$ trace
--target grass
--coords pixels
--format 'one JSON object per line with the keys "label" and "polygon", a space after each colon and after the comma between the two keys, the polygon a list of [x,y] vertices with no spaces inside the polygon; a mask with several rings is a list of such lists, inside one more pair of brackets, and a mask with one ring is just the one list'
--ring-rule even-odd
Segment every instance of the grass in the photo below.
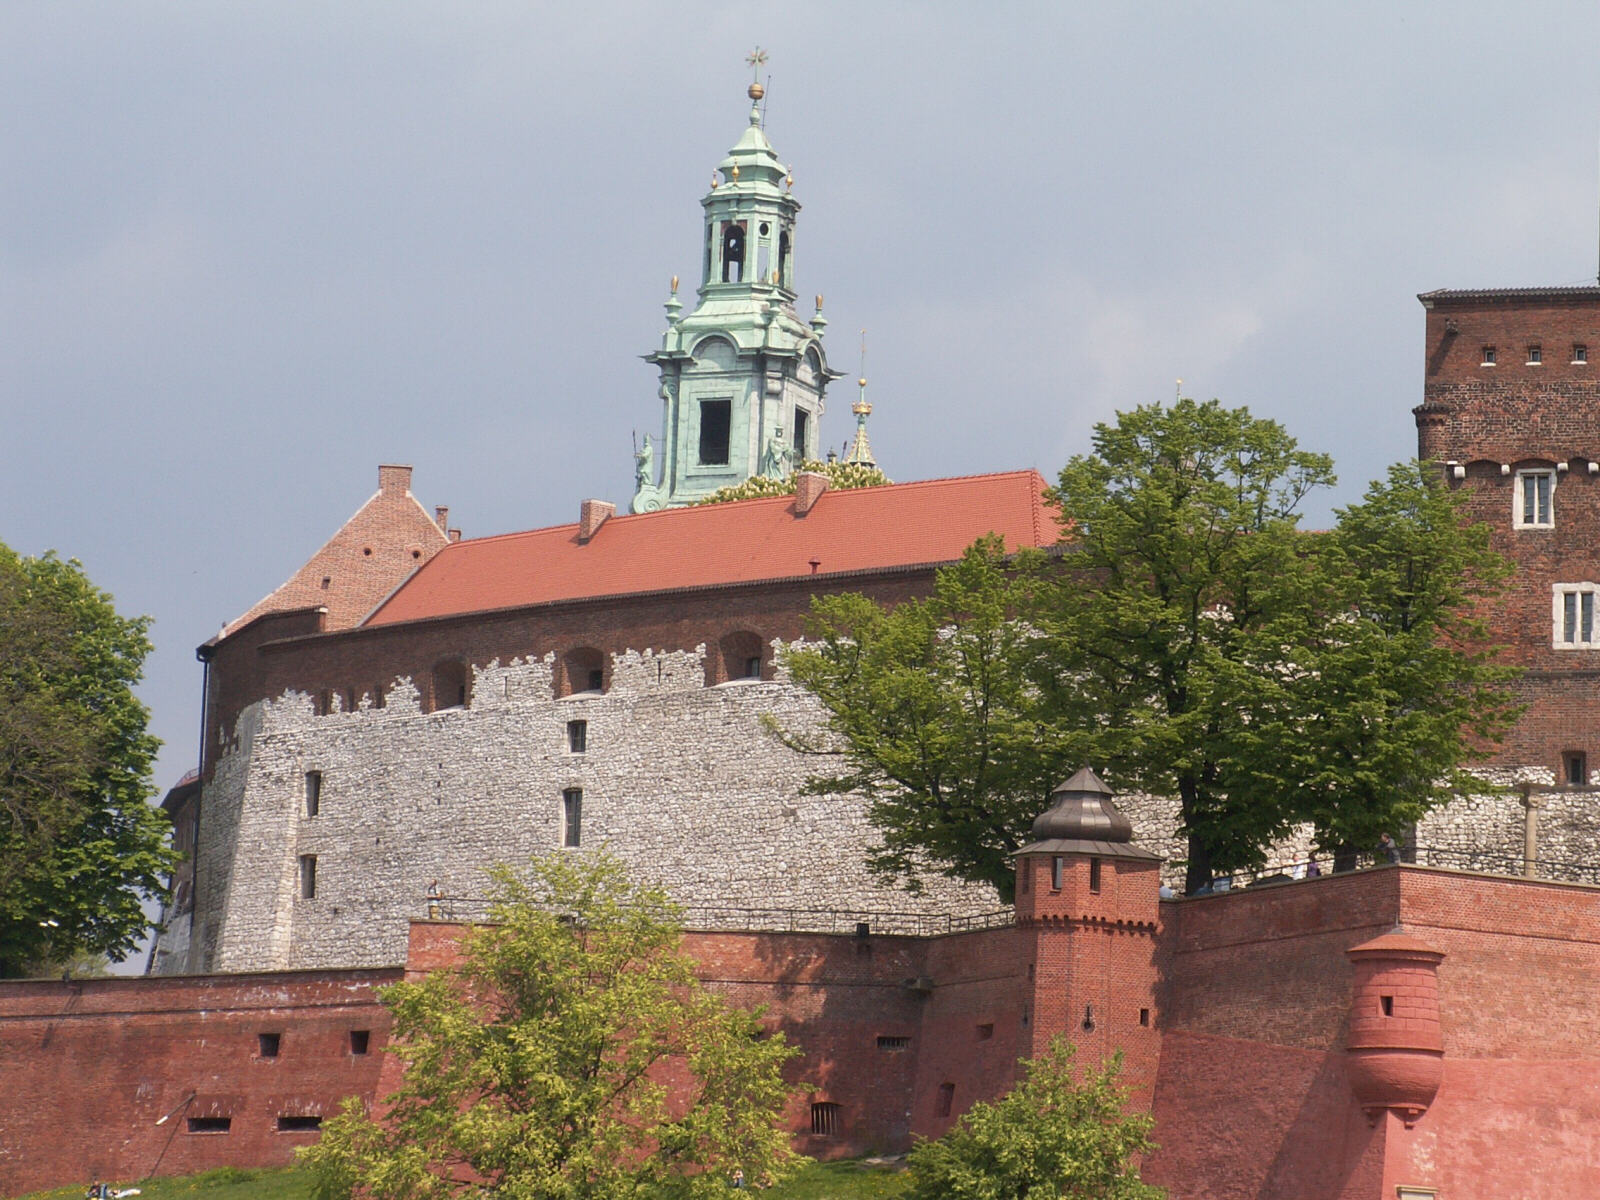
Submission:
{"label": "grass", "polygon": [[[119,1180],[119,1186],[140,1186],[143,1200],[309,1200],[310,1174],[295,1168],[279,1170],[222,1168],[187,1177],[165,1177],[132,1185]],[[781,1187],[757,1193],[765,1200],[887,1200],[902,1195],[907,1181],[897,1170],[856,1162],[814,1163]],[[87,1183],[28,1196],[21,1200],[81,1200],[87,1187]]]}

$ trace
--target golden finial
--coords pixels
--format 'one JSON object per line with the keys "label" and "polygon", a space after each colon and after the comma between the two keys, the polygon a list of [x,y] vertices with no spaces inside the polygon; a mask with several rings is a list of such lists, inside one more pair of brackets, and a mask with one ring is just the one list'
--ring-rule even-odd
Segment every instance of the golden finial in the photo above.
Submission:
{"label": "golden finial", "polygon": [[771,281],[773,285],[777,285],[779,282],[779,274],[778,270],[774,269],[771,275]]}
{"label": "golden finial", "polygon": [[736,162],[732,167],[730,173],[732,182],[737,183],[740,176],[740,172],[738,164]]}
{"label": "golden finial", "polygon": [[675,295],[679,288],[679,276],[675,275],[671,279],[671,293]]}
{"label": "golden finial", "polygon": [[752,67],[753,80],[748,90],[749,97],[755,101],[760,100],[764,94],[764,89],[759,80],[760,68],[768,61],[768,55],[761,47],[757,46],[754,51],[745,58],[746,63]]}
{"label": "golden finial", "polygon": [[822,294],[817,294],[815,297],[815,307],[818,312],[822,311],[824,298]]}
{"label": "golden finial", "polygon": [[785,184],[787,189],[792,190],[794,179],[791,167],[786,174]]}
{"label": "golden finial", "polygon": [[719,180],[716,172],[714,169],[711,179],[711,186],[712,190],[716,190],[719,186]]}

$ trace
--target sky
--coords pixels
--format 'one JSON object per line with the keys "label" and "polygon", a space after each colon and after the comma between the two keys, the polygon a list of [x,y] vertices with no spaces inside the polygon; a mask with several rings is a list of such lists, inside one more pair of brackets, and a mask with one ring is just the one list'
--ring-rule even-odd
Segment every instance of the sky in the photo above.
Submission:
{"label": "sky", "polygon": [[[1314,527],[1413,449],[1423,362],[1422,290],[1594,282],[1597,270],[1600,6],[1589,3],[945,3],[297,3],[11,0],[0,14],[0,539],[19,551],[76,557],[126,614],[149,614],[155,646],[141,691],[163,745],[156,782],[163,791],[196,761],[201,675],[193,649],[289,576],[376,489],[378,463],[414,464],[413,493],[472,537],[573,521],[586,496],[626,503],[632,491],[631,437],[660,424],[654,371],[639,358],[659,345],[670,277],[698,282],[702,193],[747,120],[748,52],[766,48],[767,133],[795,176],[797,291],[824,294],[832,365],[855,375],[866,330],[872,445],[896,481],[1035,466],[1049,478],[1118,411],[1184,394],[1249,407],[1335,459],[1341,484],[1307,508]],[[843,445],[852,428],[848,377],[831,393],[823,444]]]}

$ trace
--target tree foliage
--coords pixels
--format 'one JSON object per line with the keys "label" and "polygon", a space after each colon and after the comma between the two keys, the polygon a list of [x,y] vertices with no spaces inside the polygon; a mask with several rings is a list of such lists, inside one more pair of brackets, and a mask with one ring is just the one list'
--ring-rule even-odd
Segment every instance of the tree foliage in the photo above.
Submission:
{"label": "tree foliage", "polygon": [[848,593],[815,599],[807,643],[787,653],[786,664],[793,678],[818,696],[830,716],[827,741],[789,736],[802,750],[836,749],[843,769],[810,781],[811,791],[863,794],[882,840],[871,852],[870,865],[915,887],[921,871],[931,866],[957,878],[990,881],[1009,901],[1013,877],[1010,859],[1064,768],[1087,751],[1087,739],[1059,725],[1041,725],[1038,690],[1032,684],[1043,644],[1037,630],[1012,618],[1037,606],[1037,563],[1010,564],[1001,538],[990,536],[970,547],[961,561],[939,572],[932,596],[886,609],[867,597]]}
{"label": "tree foliage", "polygon": [[880,469],[862,464],[838,461],[826,462],[807,460],[785,478],[776,479],[760,475],[754,476],[738,484],[722,487],[697,503],[706,504],[796,494],[797,476],[801,471],[826,474],[831,491],[888,485],[892,482]]}
{"label": "tree foliage", "polygon": [[165,843],[169,826],[163,814],[150,806],[152,766],[159,742],[147,732],[148,712],[133,694],[149,649],[147,618],[121,618],[108,594],[94,587],[76,561],[63,561],[52,554],[30,559],[0,544],[0,977],[14,976],[82,954],[120,959],[135,949],[149,925],[140,897],[159,897],[176,859]]}
{"label": "tree foliage", "polygon": [[1126,1112],[1126,1091],[1117,1084],[1120,1057],[1078,1082],[1073,1067],[1073,1046],[1058,1037],[1044,1055],[1025,1064],[1026,1077],[1013,1091],[994,1103],[977,1103],[940,1139],[919,1143],[907,1160],[912,1180],[906,1200],[1161,1200],[1165,1191],[1139,1181],[1137,1160],[1155,1148],[1150,1136],[1154,1121],[1147,1115]]}
{"label": "tree foliage", "polygon": [[353,1098],[325,1125],[321,1143],[304,1151],[322,1200],[358,1195],[393,1200],[502,1196],[508,1200],[657,1199],[724,1194],[735,1167],[752,1179],[781,1177],[799,1162],[776,1123],[788,1094],[781,1069],[796,1052],[779,1035],[763,1036],[758,1014],[728,1007],[699,984],[680,945],[678,913],[659,890],[631,886],[612,859],[558,856],[536,861],[528,881],[497,868],[491,922],[466,936],[460,967],[385,989],[381,999],[393,1014],[392,1050],[404,1065],[404,1080],[376,1121]]}
{"label": "tree foliage", "polygon": [[1371,844],[1377,833],[1415,820],[1469,781],[1464,768],[1492,748],[1516,713],[1479,612],[1502,588],[1510,570],[1428,464],[1397,465],[1326,533],[1299,532],[1297,511],[1308,494],[1334,480],[1328,458],[1300,450],[1280,425],[1219,404],[1186,401],[1138,409],[1095,429],[1094,452],[1069,461],[1052,493],[1065,518],[1062,554],[1006,556],[992,539],[940,573],[934,597],[884,612],[863,596],[816,599],[810,643],[789,653],[790,672],[822,700],[832,747],[791,739],[806,749],[836,749],[846,767],[807,786],[861,792],[885,840],[875,864],[904,877],[925,857],[953,876],[991,883],[1008,898],[1013,878],[1009,859],[1061,775],[1090,762],[1114,785],[1178,798],[1190,886],[1262,862],[1266,846],[1306,821],[1325,851]]}

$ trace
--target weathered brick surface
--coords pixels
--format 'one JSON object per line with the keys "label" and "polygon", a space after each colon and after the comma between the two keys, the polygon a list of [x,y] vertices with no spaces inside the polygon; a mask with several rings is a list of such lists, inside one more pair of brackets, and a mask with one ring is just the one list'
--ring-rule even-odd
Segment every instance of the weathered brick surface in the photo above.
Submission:
{"label": "weathered brick surface", "polygon": [[[316,1132],[279,1132],[277,1118],[330,1115],[344,1096],[374,1094],[389,1020],[374,998],[374,989],[399,977],[399,970],[283,973],[226,976],[0,983],[0,1194],[9,1195],[95,1179],[127,1182],[153,1174],[185,1173],[222,1165],[287,1165],[296,1147],[316,1140]],[[228,1132],[189,1132],[193,1117],[229,1117]],[[261,1033],[281,1034],[277,1057],[261,1057]],[[351,1030],[369,1031],[367,1053],[352,1054]]]}

